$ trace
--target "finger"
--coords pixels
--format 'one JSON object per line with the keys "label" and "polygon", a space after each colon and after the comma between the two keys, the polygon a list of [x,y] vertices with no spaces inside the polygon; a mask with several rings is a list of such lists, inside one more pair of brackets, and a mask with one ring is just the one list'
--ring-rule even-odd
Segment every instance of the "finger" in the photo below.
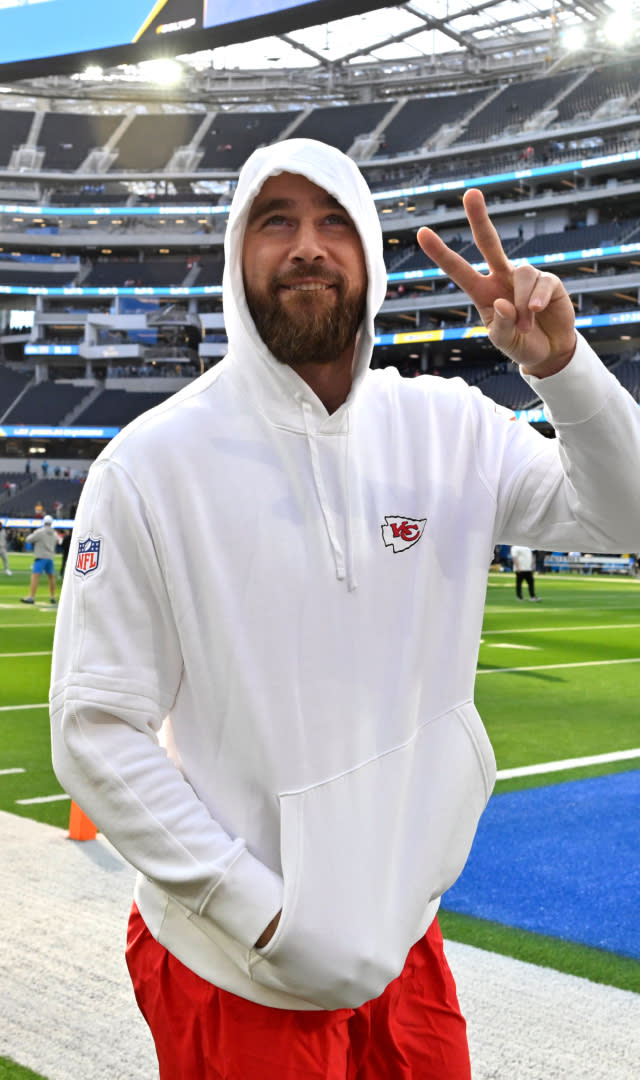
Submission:
{"label": "finger", "polygon": [[491,271],[501,275],[509,275],[512,271],[512,267],[505,253],[498,233],[488,213],[482,192],[477,189],[468,189],[463,198],[463,205],[471,228],[474,241],[488,265]]}
{"label": "finger", "polygon": [[515,270],[513,279],[514,295],[514,302],[518,315],[518,328],[525,332],[532,327],[534,314],[544,311],[552,300],[554,290],[557,280],[553,275],[540,271],[529,265],[525,265]]}
{"label": "finger", "polygon": [[529,301],[529,309],[532,311],[542,311],[546,309],[553,298],[555,290],[559,283],[559,279],[555,275],[542,271],[538,275],[535,286]]}
{"label": "finger", "polygon": [[480,276],[465,259],[448,247],[442,239],[428,227],[421,227],[417,234],[417,241],[422,250],[460,289],[472,295],[474,285]]}
{"label": "finger", "polygon": [[518,328],[524,332],[530,329],[533,321],[532,313],[536,308],[531,308],[531,302],[535,298],[540,272],[533,266],[526,264],[516,268],[513,273],[513,301],[516,311],[516,319]]}

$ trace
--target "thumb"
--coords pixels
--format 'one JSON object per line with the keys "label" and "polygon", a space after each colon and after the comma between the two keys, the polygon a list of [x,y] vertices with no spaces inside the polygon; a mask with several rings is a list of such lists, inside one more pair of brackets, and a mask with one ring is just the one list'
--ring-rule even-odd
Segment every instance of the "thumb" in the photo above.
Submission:
{"label": "thumb", "polygon": [[495,301],[493,306],[494,314],[498,319],[500,323],[509,322],[513,325],[516,316],[515,307],[510,302],[503,298]]}

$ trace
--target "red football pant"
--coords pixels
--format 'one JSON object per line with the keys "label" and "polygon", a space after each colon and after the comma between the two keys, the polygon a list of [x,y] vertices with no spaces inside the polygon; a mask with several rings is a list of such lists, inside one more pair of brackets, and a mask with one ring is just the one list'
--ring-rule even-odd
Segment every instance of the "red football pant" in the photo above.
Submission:
{"label": "red football pant", "polygon": [[437,919],[410,952],[402,972],[379,997],[355,1009],[305,1011],[277,1009],[259,1005],[218,988],[189,970],[152,937],[135,905],[130,915],[126,957],[138,1004],[152,1032],[159,1061],[160,1080],[471,1080],[465,1021],[460,1012],[454,981],[444,955],[442,938]]}

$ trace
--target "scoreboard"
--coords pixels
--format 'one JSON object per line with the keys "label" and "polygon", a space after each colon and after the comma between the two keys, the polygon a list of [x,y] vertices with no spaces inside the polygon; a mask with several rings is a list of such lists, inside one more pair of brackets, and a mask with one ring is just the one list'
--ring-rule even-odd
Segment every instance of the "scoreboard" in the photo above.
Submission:
{"label": "scoreboard", "polygon": [[76,71],[88,63],[100,63],[106,66],[198,51],[298,29],[389,5],[389,0],[0,0],[0,78],[5,80]]}

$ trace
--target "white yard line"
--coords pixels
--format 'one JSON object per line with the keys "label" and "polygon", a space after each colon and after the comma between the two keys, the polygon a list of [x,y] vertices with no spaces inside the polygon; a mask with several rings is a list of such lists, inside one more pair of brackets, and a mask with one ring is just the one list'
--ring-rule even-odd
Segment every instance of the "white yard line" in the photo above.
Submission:
{"label": "white yard line", "polygon": [[[535,579],[540,583],[550,583],[556,581],[583,581],[588,578],[591,586],[616,584],[623,585],[640,584],[640,577],[622,574],[618,575],[603,575],[575,573],[555,573],[537,574]],[[505,573],[512,574],[511,580],[488,580],[488,587],[508,588],[514,588],[515,582],[512,570]]]}
{"label": "white yard line", "polygon": [[38,704],[28,704],[16,705],[0,706],[0,712],[20,711],[38,709],[48,709],[50,704],[46,703]]}
{"label": "white yard line", "polygon": [[620,751],[543,763],[510,769],[498,770],[496,779],[501,780],[534,775],[557,772],[594,765],[603,764],[640,758],[640,748]]}
{"label": "white yard line", "polygon": [[566,632],[583,631],[599,631],[625,629],[633,629],[640,628],[640,623],[633,623],[629,624],[610,624],[594,625],[539,627],[529,627],[513,629],[505,629],[483,630],[483,637],[488,635],[532,633]]}
{"label": "white yard line", "polygon": [[65,793],[52,795],[28,798],[24,799],[15,800],[16,804],[21,805],[28,805],[46,803],[66,800],[70,800],[70,796]]}
{"label": "white yard line", "polygon": [[541,651],[541,647],[519,644],[508,642],[489,642],[485,643],[481,638],[480,644],[484,644],[488,647],[506,649],[511,649],[525,651]]}
{"label": "white yard line", "polygon": [[581,662],[564,663],[541,665],[529,665],[517,667],[493,668],[477,670],[476,675],[485,675],[503,673],[546,670],[580,668],[598,666],[607,666],[634,663],[640,662],[640,657],[635,658],[627,658],[610,660]]}
{"label": "white yard line", "polygon": [[28,657],[35,657],[48,656],[52,655],[52,650],[47,650],[45,651],[30,651],[10,653],[4,653],[0,652],[0,659]]}
{"label": "white yard line", "polygon": [[12,768],[0,769],[0,776],[15,774],[20,774],[25,772],[26,769],[19,767]]}
{"label": "white yard line", "polygon": [[[0,624],[0,630],[15,630],[42,629],[45,624],[25,623],[19,622],[21,623],[4,624]],[[55,625],[55,620],[50,624],[52,628]]]}

